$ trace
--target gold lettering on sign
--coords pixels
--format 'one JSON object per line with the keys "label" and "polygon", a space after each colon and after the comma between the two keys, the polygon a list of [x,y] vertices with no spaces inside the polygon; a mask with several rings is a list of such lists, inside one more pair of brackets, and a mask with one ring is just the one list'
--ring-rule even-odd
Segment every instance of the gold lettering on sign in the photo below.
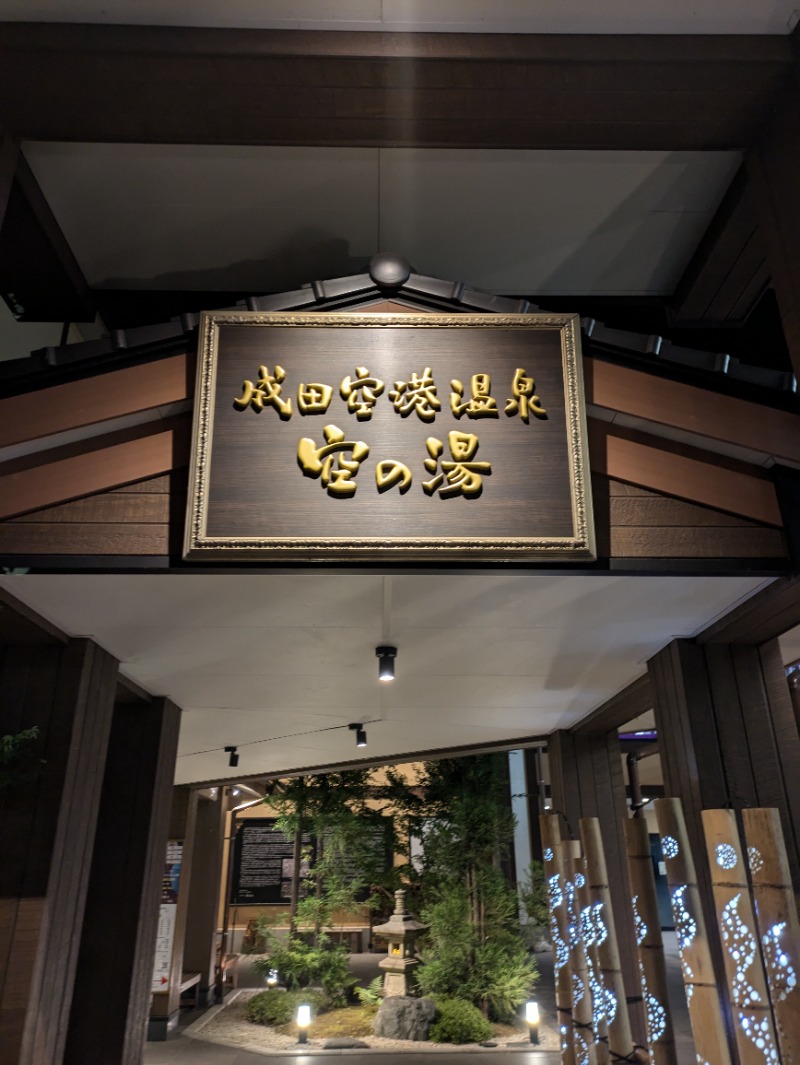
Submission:
{"label": "gold lettering on sign", "polygon": [[393,390],[389,392],[389,398],[393,400],[394,409],[404,417],[415,411],[422,421],[429,422],[434,420],[437,411],[442,407],[437,395],[437,391],[430,367],[426,367],[421,376],[413,372],[408,382],[396,382]]}
{"label": "gold lettering on sign", "polygon": [[519,413],[521,419],[527,424],[529,420],[529,412],[538,418],[547,418],[547,412],[541,405],[539,397],[534,394],[535,382],[534,377],[528,377],[525,369],[517,368],[512,385],[513,397],[508,399],[505,408],[505,413],[510,416]]}
{"label": "gold lettering on sign", "polygon": [[[298,445],[298,461],[305,475],[314,478],[320,477],[322,487],[326,489],[329,495],[336,497],[348,497],[355,494],[357,487],[354,478],[358,471],[360,464],[369,454],[369,447],[364,441],[346,441],[344,432],[333,424],[324,426],[323,431],[327,444],[319,448],[311,438],[302,438]],[[353,455],[349,460],[344,456],[349,452]]]}
{"label": "gold lettering on sign", "polygon": [[340,385],[340,396],[347,401],[347,406],[350,413],[355,413],[358,420],[369,420],[378,397],[383,393],[385,386],[383,381],[369,375],[368,369],[362,366],[355,369],[356,376],[355,380],[348,376],[343,379]]}
{"label": "gold lettering on sign", "polygon": [[396,460],[380,460],[376,467],[376,483],[379,492],[384,492],[399,484],[399,490],[402,495],[410,488],[412,481],[412,474],[406,465]]}
{"label": "gold lettering on sign", "polygon": [[326,413],[330,404],[333,393],[332,387],[326,384],[319,383],[301,384],[298,389],[298,408],[301,414],[305,415],[310,414]]}
{"label": "gold lettering on sign", "polygon": [[451,451],[452,461],[441,461],[441,468],[439,472],[439,461],[444,449],[443,442],[430,436],[425,443],[430,456],[424,463],[426,470],[437,475],[422,486],[427,495],[431,495],[438,489],[442,498],[460,495],[467,497],[475,497],[481,495],[483,488],[482,475],[491,475],[491,463],[482,461],[476,462],[471,461],[479,448],[479,441],[477,435],[451,431],[448,435],[448,443]]}
{"label": "gold lettering on sign", "polygon": [[494,418],[500,417],[495,399],[491,395],[491,379],[489,374],[480,373],[472,376],[471,381],[471,396],[470,400],[464,400],[464,387],[461,381],[455,379],[451,381],[451,389],[450,402],[451,410],[455,417],[460,419],[465,412],[469,418],[489,417]]}
{"label": "gold lettering on sign", "polygon": [[259,376],[256,384],[249,380],[243,380],[243,393],[241,397],[234,399],[233,404],[238,410],[243,410],[250,406],[255,410],[260,413],[265,406],[271,406],[276,409],[283,420],[288,420],[291,416],[291,399],[282,399],[281,394],[281,385],[286,376],[286,371],[280,366],[276,364],[274,376],[269,373],[268,367],[261,365],[259,369]]}

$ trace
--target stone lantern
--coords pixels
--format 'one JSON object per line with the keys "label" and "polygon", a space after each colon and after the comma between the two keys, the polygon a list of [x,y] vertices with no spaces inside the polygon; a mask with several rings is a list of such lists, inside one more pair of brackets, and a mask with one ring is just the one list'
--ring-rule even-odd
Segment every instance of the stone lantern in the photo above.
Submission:
{"label": "stone lantern", "polygon": [[429,926],[418,921],[411,915],[406,913],[404,903],[405,891],[399,889],[395,894],[395,909],[388,922],[372,929],[374,934],[389,941],[387,956],[379,962],[379,968],[385,969],[384,984],[384,997],[407,996],[412,992],[412,983],[409,979],[409,974],[421,963],[415,952],[415,940],[418,935],[426,930]]}

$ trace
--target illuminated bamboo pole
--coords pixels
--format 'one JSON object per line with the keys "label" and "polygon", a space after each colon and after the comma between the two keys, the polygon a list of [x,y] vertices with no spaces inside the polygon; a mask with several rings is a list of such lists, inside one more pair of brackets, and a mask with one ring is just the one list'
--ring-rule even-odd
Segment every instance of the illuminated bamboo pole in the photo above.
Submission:
{"label": "illuminated bamboo pole", "polygon": [[609,999],[606,1005],[606,1018],[609,1050],[616,1057],[626,1057],[634,1051],[634,1046],[627,1006],[627,998],[622,973],[604,849],[599,819],[594,817],[580,819],[579,828],[585,857],[586,891],[595,931],[597,966],[602,987]]}
{"label": "illuminated bamboo pole", "polygon": [[572,1019],[577,1065],[596,1065],[598,1052],[594,1026],[592,992],[589,977],[589,971],[579,919],[579,905],[576,896],[576,882],[583,874],[581,847],[579,841],[570,840],[561,842],[556,849],[561,856],[567,910],[569,961],[571,973],[572,1009]]}
{"label": "illuminated bamboo pole", "polygon": [[625,818],[624,824],[626,847],[631,884],[633,913],[636,932],[637,948],[651,1059],[655,1065],[678,1065],[672,1020],[667,991],[666,968],[649,837],[646,820],[642,818]]}
{"label": "illuminated bamboo pole", "polygon": [[589,889],[585,858],[579,857],[571,868],[579,933],[581,937],[587,966],[588,984],[592,1001],[592,1021],[595,1035],[594,1058],[597,1065],[609,1065],[611,1058],[609,1048],[609,1019],[614,1017],[616,1002],[612,993],[606,991],[600,963],[599,944],[605,933],[605,926],[602,916],[602,907],[597,908]]}
{"label": "illuminated bamboo pole", "polygon": [[734,1031],[741,1065],[760,1065],[779,1062],[777,1043],[759,946],[757,930],[735,815],[732,810],[702,810],[702,818],[715,907],[734,1018]]}
{"label": "illuminated bamboo pole", "polygon": [[572,1023],[571,982],[569,959],[566,900],[559,848],[561,841],[561,822],[559,814],[540,814],[540,828],[543,850],[543,865],[549,906],[551,936],[554,958],[554,983],[562,1065],[575,1065],[575,1052]]}
{"label": "illuminated bamboo pole", "polygon": [[680,800],[672,798],[654,800],[668,883],[691,1026],[699,1062],[715,1065],[730,1065],[731,1057],[726,1036],[698,888],[695,868]]}
{"label": "illuminated bamboo pole", "polygon": [[755,914],[780,1051],[784,1062],[800,1063],[800,929],[789,867],[778,810],[770,807],[743,810],[744,837],[751,878]]}

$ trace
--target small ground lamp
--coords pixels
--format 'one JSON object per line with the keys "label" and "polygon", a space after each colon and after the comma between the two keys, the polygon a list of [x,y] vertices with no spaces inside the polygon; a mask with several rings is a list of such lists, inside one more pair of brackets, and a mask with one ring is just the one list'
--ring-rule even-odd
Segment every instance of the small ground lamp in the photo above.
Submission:
{"label": "small ground lamp", "polygon": [[529,1028],[530,1042],[537,1045],[539,1044],[539,1009],[537,1001],[531,1001],[526,1002],[525,1011],[525,1020]]}
{"label": "small ground lamp", "polygon": [[300,1004],[297,1009],[296,1020],[298,1031],[298,1043],[303,1044],[307,1043],[308,1034],[307,1030],[311,1022],[311,1006],[308,1004]]}
{"label": "small ground lamp", "polygon": [[279,975],[277,969],[269,969],[266,979],[266,984],[269,989],[274,988],[278,985]]}

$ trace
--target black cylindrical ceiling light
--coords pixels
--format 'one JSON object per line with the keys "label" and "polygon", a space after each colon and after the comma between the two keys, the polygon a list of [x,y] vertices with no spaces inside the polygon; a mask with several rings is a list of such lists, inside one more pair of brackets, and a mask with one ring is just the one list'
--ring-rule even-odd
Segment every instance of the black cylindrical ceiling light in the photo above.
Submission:
{"label": "black cylindrical ceiling light", "polygon": [[356,745],[359,749],[367,746],[367,738],[366,731],[360,723],[351,723],[348,728],[356,732]]}
{"label": "black cylindrical ceiling light", "polygon": [[225,753],[229,753],[229,766],[234,767],[238,766],[239,758],[238,752],[236,746],[227,746],[224,749]]}
{"label": "black cylindrical ceiling light", "polygon": [[376,655],[379,659],[379,680],[387,682],[395,679],[395,670],[394,665],[397,654],[397,647],[385,645],[381,645],[376,648]]}

